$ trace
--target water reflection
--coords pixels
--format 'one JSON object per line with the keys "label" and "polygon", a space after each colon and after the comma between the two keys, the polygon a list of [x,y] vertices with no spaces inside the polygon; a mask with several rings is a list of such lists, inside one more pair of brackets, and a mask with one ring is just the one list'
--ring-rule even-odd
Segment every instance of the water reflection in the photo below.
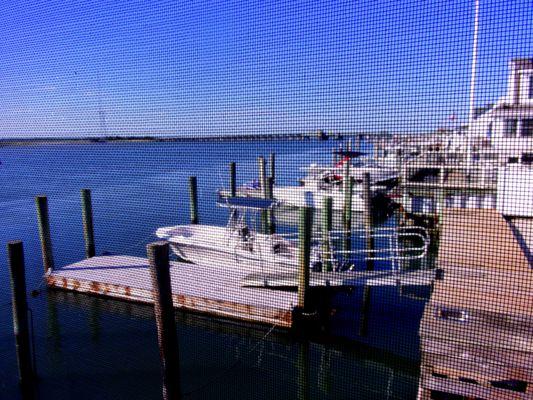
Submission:
{"label": "water reflection", "polygon": [[[415,397],[417,386],[417,362],[386,351],[374,349],[361,343],[342,342],[325,334],[304,339],[270,327],[263,327],[214,319],[199,315],[176,312],[180,345],[182,387],[186,398],[296,398],[300,399],[377,398],[403,399]],[[56,384],[66,385],[69,397],[87,398],[82,392],[89,387],[94,394],[110,398],[123,398],[126,394],[130,398],[151,398],[160,394],[160,371],[153,309],[149,306],[60,291],[48,291],[48,332],[53,351],[61,354],[61,362],[45,364],[44,381],[54,380]],[[79,321],[88,320],[89,324],[76,325],[73,315],[79,315]],[[53,398],[41,389],[39,398]],[[142,383],[135,378],[142,371]],[[83,385],[76,386],[75,382],[83,380]],[[84,365],[83,370],[76,366]]]}

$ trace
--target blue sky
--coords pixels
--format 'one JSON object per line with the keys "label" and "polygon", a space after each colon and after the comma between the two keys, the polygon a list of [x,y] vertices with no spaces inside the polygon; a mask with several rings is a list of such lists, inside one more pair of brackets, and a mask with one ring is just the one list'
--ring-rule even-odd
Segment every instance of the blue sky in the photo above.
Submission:
{"label": "blue sky", "polygon": [[[0,137],[10,137],[163,134],[222,134],[304,132],[322,129],[342,132],[365,131],[423,132],[450,125],[449,115],[457,114],[459,124],[467,119],[474,8],[474,0],[392,1],[182,1],[174,2],[123,1],[33,1],[0,2],[0,57]],[[481,0],[477,105],[497,100],[506,90],[508,61],[513,57],[533,57],[533,4],[530,0],[500,1]]]}

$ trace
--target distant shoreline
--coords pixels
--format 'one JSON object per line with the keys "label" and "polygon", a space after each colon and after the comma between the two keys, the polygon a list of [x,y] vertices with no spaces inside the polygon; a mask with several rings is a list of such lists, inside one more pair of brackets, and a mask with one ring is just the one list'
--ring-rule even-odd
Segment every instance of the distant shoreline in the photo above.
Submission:
{"label": "distant shoreline", "polygon": [[125,137],[121,136],[95,137],[65,138],[18,138],[0,139],[0,147],[28,146],[39,145],[63,145],[70,144],[74,145],[97,144],[124,143],[181,142],[189,142],[193,141],[200,142],[218,142],[241,141],[246,141],[299,140],[340,140],[359,136],[359,134],[325,135],[320,136],[316,134],[295,134],[291,135],[285,134],[281,135],[237,135],[215,136],[199,136],[195,137],[187,136],[174,137],[136,136],[131,136]]}

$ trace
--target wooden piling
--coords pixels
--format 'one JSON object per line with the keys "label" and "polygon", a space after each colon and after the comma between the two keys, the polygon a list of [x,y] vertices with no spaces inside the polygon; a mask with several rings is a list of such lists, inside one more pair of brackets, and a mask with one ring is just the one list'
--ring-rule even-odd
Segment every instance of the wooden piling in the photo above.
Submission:
{"label": "wooden piling", "polygon": [[259,185],[263,195],[266,199],[266,166],[265,159],[263,156],[259,156],[258,159],[259,180]]}
{"label": "wooden piling", "polygon": [[189,184],[190,206],[190,220],[191,224],[199,224],[198,209],[198,197],[197,180],[197,176],[189,176]]}
{"label": "wooden piling", "polygon": [[[344,242],[343,250],[347,252],[351,250],[351,241],[352,219],[352,197],[354,181],[350,175],[350,162],[351,161],[347,160],[344,165],[343,186],[344,197],[343,218]],[[345,253],[345,257],[349,258],[349,253]]]}
{"label": "wooden piling", "polygon": [[297,359],[298,375],[298,381],[297,400],[308,400],[311,398],[310,393],[310,377],[309,346],[309,341],[304,342],[299,344],[299,350]]}
{"label": "wooden piling", "polygon": [[373,221],[372,214],[372,199],[370,179],[370,174],[365,172],[363,182],[363,220],[365,235],[365,247],[367,251],[366,269],[370,271],[374,269],[374,264],[373,260],[367,258],[374,255]]}
{"label": "wooden piling", "polygon": [[299,252],[298,287],[298,308],[305,311],[306,308],[307,295],[309,290],[309,277],[310,253],[312,230],[312,209],[309,207],[301,207],[299,215],[299,232],[298,236],[299,240]]}
{"label": "wooden piling", "polygon": [[168,400],[181,399],[180,385],[178,343],[176,332],[176,325],[172,297],[171,285],[169,269],[169,245],[165,242],[155,242],[147,245],[147,254],[149,259],[154,303],[154,310],[158,333],[158,340],[161,360],[163,380],[163,399]]}
{"label": "wooden piling", "polygon": [[322,213],[322,257],[323,271],[328,272],[333,270],[332,265],[332,258],[330,238],[330,233],[332,229],[332,207],[333,201],[332,197],[325,197],[323,201]]}
{"label": "wooden piling", "polygon": [[317,385],[322,393],[328,395],[331,393],[333,379],[331,366],[332,350],[328,345],[322,345],[320,361],[319,369],[317,379]]}
{"label": "wooden piling", "polygon": [[28,313],[25,278],[23,247],[22,241],[10,241],[7,246],[8,258],[11,278],[13,322],[16,347],[16,352],[18,365],[19,381],[23,388],[28,388],[35,381],[35,376],[32,361],[29,332]]}
{"label": "wooden piling", "polygon": [[275,185],[276,175],[276,158],[275,153],[270,153],[269,168],[270,166],[270,178],[272,178],[273,185],[274,183]]}
{"label": "wooden piling", "polygon": [[406,164],[402,164],[400,171],[399,186],[402,197],[402,203],[403,209],[407,212],[413,212],[412,201],[407,190],[408,178],[409,177],[408,172],[409,170]]}
{"label": "wooden piling", "polygon": [[98,298],[92,297],[90,301],[89,312],[89,317],[88,322],[90,333],[92,343],[99,343],[101,335],[101,323],[100,321],[101,317],[100,306],[100,302]]}
{"label": "wooden piling", "polygon": [[53,292],[49,291],[46,296],[47,306],[47,336],[51,340],[53,352],[52,350],[49,354],[50,354],[52,364],[59,362],[57,358],[58,355],[61,351],[61,329],[58,316],[57,306],[57,302]]}
{"label": "wooden piling", "polygon": [[85,246],[86,258],[90,258],[95,256],[95,247],[94,234],[93,219],[92,208],[91,193],[90,189],[82,189],[81,192],[82,219],[83,221],[83,230],[85,242]]}
{"label": "wooden piling", "polygon": [[[258,157],[259,179],[259,183],[263,199],[264,198],[268,198],[268,191],[266,175],[266,169],[265,158],[262,156]],[[261,232],[267,235],[268,231],[268,214],[266,210],[261,210]]]}
{"label": "wooden piling", "polygon": [[[274,209],[270,209],[267,214],[268,226],[268,234],[274,234],[276,231],[275,221],[274,214]],[[272,199],[273,199],[273,191],[274,181],[272,177],[268,177],[267,180],[267,198]]]}
{"label": "wooden piling", "polygon": [[230,166],[230,196],[235,198],[237,189],[236,180],[236,163],[231,161]]}
{"label": "wooden piling", "polygon": [[361,308],[361,312],[358,331],[358,335],[363,337],[368,335],[368,328],[370,316],[371,306],[372,286],[365,285],[363,289]]}
{"label": "wooden piling", "polygon": [[42,254],[42,259],[45,273],[50,272],[54,269],[54,263],[50,230],[47,196],[37,196],[35,199],[37,212],[39,232]]}
{"label": "wooden piling", "polygon": [[445,187],[445,168],[440,168],[439,174],[438,179],[439,177],[439,187],[436,191],[436,194],[434,198],[435,204],[435,209],[437,216],[437,220],[440,226],[442,222],[443,217],[443,213],[445,206],[445,200],[446,196]]}
{"label": "wooden piling", "polygon": [[342,184],[343,182],[344,203],[344,207],[345,213],[349,204],[348,203],[349,190],[350,180],[350,162],[348,159],[344,164],[343,175],[343,179]]}
{"label": "wooden piling", "polygon": [[[370,180],[370,174],[365,172],[363,180],[363,221],[365,236],[365,247],[367,251],[366,261],[365,262],[367,271],[371,271],[374,270],[374,260],[368,258],[374,256],[373,220],[372,215],[372,200]],[[368,323],[370,312],[370,303],[372,288],[369,286],[365,286],[363,292],[361,312],[361,318],[359,326],[359,336],[365,336],[368,334]]]}

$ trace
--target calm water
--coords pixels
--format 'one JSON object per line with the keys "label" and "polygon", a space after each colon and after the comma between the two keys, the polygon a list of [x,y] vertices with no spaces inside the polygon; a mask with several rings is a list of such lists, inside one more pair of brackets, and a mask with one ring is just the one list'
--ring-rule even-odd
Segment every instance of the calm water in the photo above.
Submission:
{"label": "calm water", "polygon": [[[97,255],[105,252],[143,256],[157,226],[188,222],[188,176],[198,176],[201,222],[221,225],[226,222],[227,210],[215,207],[215,191],[227,182],[229,161],[236,161],[239,184],[257,176],[257,156],[277,153],[277,182],[292,185],[302,173],[299,168],[313,162],[330,162],[330,148],[337,142],[306,142],[109,144],[0,148],[0,399],[19,399],[10,304],[10,293],[5,244],[8,240],[21,239],[24,243],[28,291],[42,288],[42,267],[33,196],[40,194],[48,195],[55,262],[58,267],[84,257],[79,192],[81,188],[92,188]],[[361,334],[362,292],[358,289],[337,295],[331,329],[321,337],[310,341],[297,340],[289,335],[266,327],[251,326],[189,314],[178,313],[183,392],[191,399],[250,398],[412,399],[416,397],[418,370],[418,326],[424,303],[410,296],[400,296],[395,288],[373,289],[368,303],[365,334]],[[81,295],[42,290],[30,301],[33,317],[37,367],[40,378],[38,398],[45,399],[148,399],[160,397],[160,368],[155,325],[150,307]]]}

